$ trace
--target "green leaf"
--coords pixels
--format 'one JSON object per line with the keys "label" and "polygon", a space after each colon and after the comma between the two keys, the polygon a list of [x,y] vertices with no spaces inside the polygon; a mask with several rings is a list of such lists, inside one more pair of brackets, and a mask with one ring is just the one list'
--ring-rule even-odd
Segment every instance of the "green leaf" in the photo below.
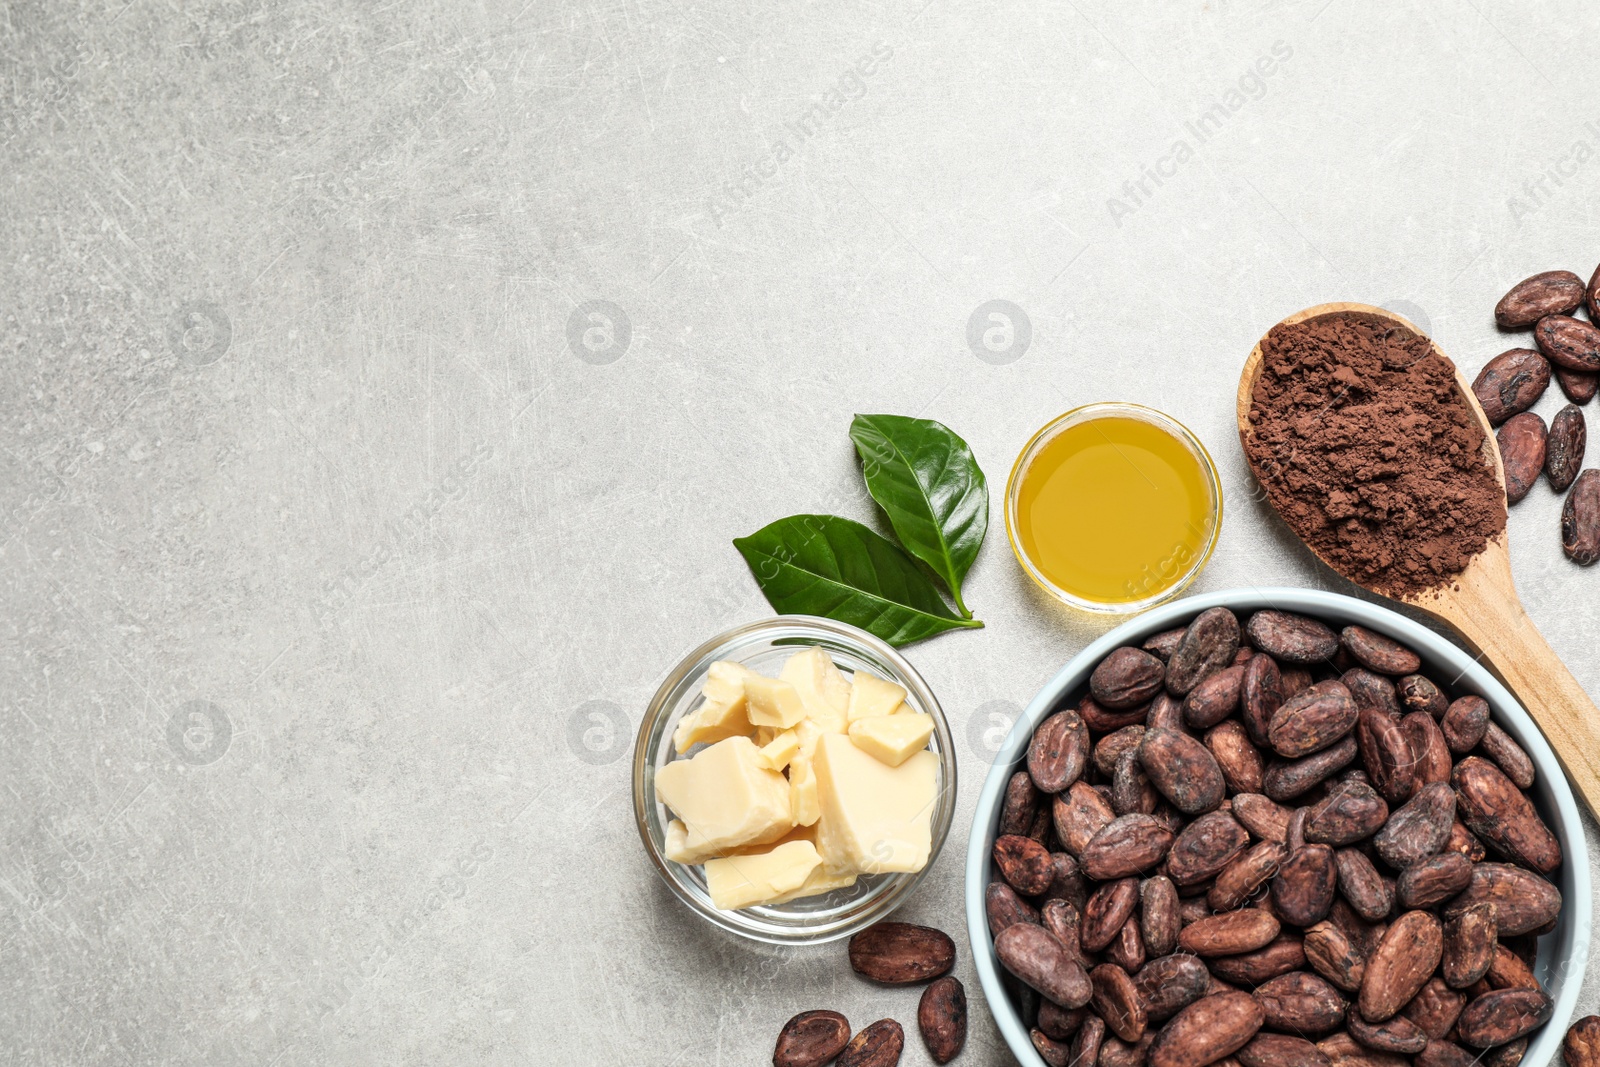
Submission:
{"label": "green leaf", "polygon": [[855,625],[899,647],[954,628],[978,628],[984,624],[956,615],[940,596],[936,587],[906,554],[888,540],[858,522],[830,515],[795,515],[776,521],[749,536],[733,540],[774,609],[783,614],[810,614]]}
{"label": "green leaf", "polygon": [[945,582],[963,616],[972,617],[961,598],[961,583],[975,560],[988,528],[988,497],[986,481],[967,443],[938,421],[897,416],[857,414],[849,431],[861,459],[869,493],[883,510],[904,547]]}

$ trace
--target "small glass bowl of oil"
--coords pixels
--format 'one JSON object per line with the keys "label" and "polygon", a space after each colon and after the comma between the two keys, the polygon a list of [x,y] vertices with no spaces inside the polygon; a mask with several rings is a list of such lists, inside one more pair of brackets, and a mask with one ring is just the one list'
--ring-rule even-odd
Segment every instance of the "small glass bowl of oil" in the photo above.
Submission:
{"label": "small glass bowl of oil", "polygon": [[1160,411],[1140,405],[1116,402],[1086,405],[1063,414],[1038,431],[1023,449],[1010,473],[1006,493],[1006,529],[1019,564],[1042,589],[1068,605],[1093,612],[1127,614],[1144,610],[1177,595],[1198,575],[1210,557],[1220,532],[1223,504],[1219,473],[1205,448],[1187,428]]}

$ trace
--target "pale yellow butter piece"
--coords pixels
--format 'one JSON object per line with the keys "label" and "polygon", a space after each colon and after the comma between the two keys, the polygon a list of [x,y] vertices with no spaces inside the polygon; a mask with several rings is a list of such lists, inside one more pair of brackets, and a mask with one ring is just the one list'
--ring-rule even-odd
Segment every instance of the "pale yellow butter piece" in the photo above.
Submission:
{"label": "pale yellow butter piece", "polygon": [[907,694],[902,686],[858,670],[853,676],[851,697],[846,717],[850,723],[869,717],[893,714],[899,710]]}
{"label": "pale yellow butter piece", "polygon": [[800,887],[793,891],[771,899],[767,903],[771,905],[783,904],[796,899],[813,896],[854,885],[858,877],[854,872],[838,874],[829,872],[819,864]]}
{"label": "pale yellow butter piece", "polygon": [[715,906],[722,910],[735,910],[769,902],[774,898],[799,890],[821,862],[815,846],[809,841],[799,840],[778,845],[767,852],[709,860],[703,865],[707,888]]}
{"label": "pale yellow butter piece", "polygon": [[703,701],[699,708],[680,719],[673,738],[675,750],[681,753],[698,743],[712,744],[732,736],[750,734],[752,727],[746,715],[745,681],[754,674],[742,665],[729,661],[716,661],[711,664],[702,687]]}
{"label": "pale yellow butter piece", "polygon": [[795,654],[786,661],[778,677],[794,686],[805,708],[805,715],[825,732],[844,733],[848,724],[847,716],[851,695],[851,686],[825,650],[814,646]]}
{"label": "pale yellow butter piece", "polygon": [[898,767],[917,751],[925,749],[934,729],[934,721],[931,716],[919,714],[894,714],[877,716],[853,722],[849,729],[849,736],[856,746],[891,767]]}
{"label": "pale yellow butter piece", "polygon": [[666,832],[664,853],[669,861],[686,865],[696,865],[723,854],[720,850],[712,848],[690,849],[687,840],[687,829],[682,821],[674,819],[669,822]]}
{"label": "pale yellow butter piece", "polygon": [[788,767],[789,777],[791,816],[796,827],[809,827],[817,823],[820,815],[820,804],[818,794],[818,784],[814,769],[813,756],[801,750],[792,757]]}
{"label": "pale yellow butter piece", "polygon": [[656,772],[656,795],[686,827],[681,852],[688,854],[723,852],[739,846],[772,841],[791,830],[790,786],[782,774],[770,768],[749,737],[735,736],[718,742],[689,759],[671,761]]}
{"label": "pale yellow butter piece", "polygon": [[768,726],[787,730],[806,717],[807,711],[796,688],[788,682],[752,674],[744,681],[744,688],[747,698],[747,713],[749,721],[757,727]]}
{"label": "pale yellow butter piece", "polygon": [[817,780],[820,815],[817,825],[817,848],[829,873],[917,872],[927,864],[931,850],[931,817],[935,806],[939,757],[931,751],[916,752],[898,767],[892,767],[863,751],[847,736],[828,734],[819,740],[813,764]]}
{"label": "pale yellow butter piece", "polygon": [[771,769],[778,771],[783,770],[800,750],[800,740],[798,734],[792,729],[781,732],[760,749],[761,755]]}

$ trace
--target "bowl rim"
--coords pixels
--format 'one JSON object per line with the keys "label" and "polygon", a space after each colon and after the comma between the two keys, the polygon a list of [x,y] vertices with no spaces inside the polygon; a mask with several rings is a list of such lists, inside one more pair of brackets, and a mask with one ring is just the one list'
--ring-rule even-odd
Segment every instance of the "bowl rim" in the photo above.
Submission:
{"label": "bowl rim", "polygon": [[[900,651],[879,637],[852,625],[823,617],[791,614],[764,617],[729,629],[694,647],[669,670],[648,702],[635,736],[631,764],[631,790],[636,828],[653,869],[680,904],[716,928],[759,943],[783,946],[815,945],[841,939],[887,917],[906,903],[932,869],[948,838],[958,802],[958,772],[954,738],[942,707],[928,682]],[[784,637],[815,637],[820,645],[832,644],[853,650],[864,659],[882,661],[905,683],[912,703],[934,719],[934,739],[939,758],[940,787],[931,818],[929,860],[921,870],[896,874],[869,900],[873,903],[858,914],[832,919],[815,927],[786,927],[737,918],[745,911],[722,912],[688,895],[671,869],[680,865],[668,861],[651,831],[655,797],[646,785],[655,750],[648,744],[658,725],[677,706],[672,696],[720,651],[766,634]],[[663,729],[658,742],[670,744],[670,734]]]}
{"label": "bowl rim", "polygon": [[[1076,609],[1104,616],[1133,616],[1177,597],[1204,571],[1219,541],[1224,519],[1225,503],[1220,472],[1213,458],[1197,434],[1173,416],[1154,407],[1127,401],[1101,401],[1080,405],[1055,416],[1034,432],[1018,453],[1007,479],[1003,501],[1003,510],[1008,542],[1021,569],[1042,591],[1058,601]],[[1017,513],[1022,475],[1040,450],[1064,430],[1090,420],[1118,416],[1135,419],[1164,429],[1187,448],[1198,461],[1212,497],[1211,520],[1205,543],[1181,575],[1170,585],[1142,599],[1119,602],[1096,601],[1077,596],[1052,583],[1035,564],[1022,546]]]}
{"label": "bowl rim", "polygon": [[969,834],[965,880],[967,934],[976,972],[996,1025],[1013,1055],[1026,1067],[1045,1067],[1001,982],[1001,973],[988,930],[983,894],[989,878],[992,832],[1003,790],[1035,727],[1069,693],[1084,683],[1093,666],[1116,647],[1171,627],[1211,607],[1224,606],[1238,611],[1271,608],[1338,617],[1376,629],[1460,670],[1452,685],[1477,691],[1490,702],[1495,718],[1525,748],[1549,788],[1558,818],[1551,828],[1562,844],[1564,870],[1572,880],[1573,892],[1563,894],[1563,910],[1568,921],[1564,958],[1557,960],[1563,979],[1555,994],[1551,1017],[1530,1044],[1523,1062],[1535,1065],[1553,1062],[1577,1006],[1588,958],[1593,906],[1587,844],[1582,821],[1570,784],[1538,726],[1507,689],[1487,669],[1451,641],[1387,607],[1330,591],[1283,587],[1227,589],[1174,601],[1131,619],[1087,645],[1049,680],[1015,721],[989,771],[976,804]]}

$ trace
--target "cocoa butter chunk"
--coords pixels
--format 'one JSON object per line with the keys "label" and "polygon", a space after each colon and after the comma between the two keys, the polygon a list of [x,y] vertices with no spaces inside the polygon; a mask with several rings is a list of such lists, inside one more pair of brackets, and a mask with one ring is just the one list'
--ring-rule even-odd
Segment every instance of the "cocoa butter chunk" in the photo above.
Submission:
{"label": "cocoa butter chunk", "polygon": [[1547,315],[1569,314],[1585,302],[1586,288],[1581,277],[1570,271],[1555,270],[1538,273],[1514,285],[1498,302],[1494,312],[1497,325],[1506,329],[1517,329],[1532,326]]}
{"label": "cocoa butter chunk", "polygon": [[1473,382],[1473,392],[1491,423],[1498,425],[1513,415],[1531,408],[1543,394],[1550,383],[1552,372],[1549,362],[1537,350],[1520,348],[1506,351],[1489,361]]}

